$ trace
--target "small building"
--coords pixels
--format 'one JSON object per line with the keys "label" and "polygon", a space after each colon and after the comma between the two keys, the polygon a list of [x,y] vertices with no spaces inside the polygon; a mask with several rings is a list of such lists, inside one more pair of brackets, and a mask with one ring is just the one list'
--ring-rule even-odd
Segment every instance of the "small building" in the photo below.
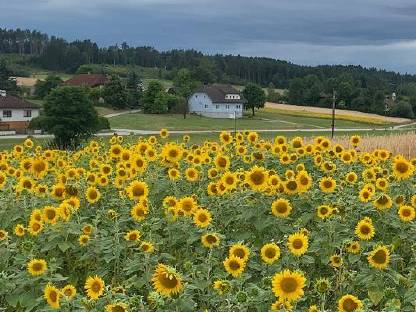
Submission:
{"label": "small building", "polygon": [[0,90],[0,131],[16,131],[16,133],[26,133],[28,125],[31,119],[35,117],[39,116],[40,108],[39,106],[35,104],[15,96],[8,95],[6,91]]}
{"label": "small building", "polygon": [[106,76],[102,74],[78,74],[80,75],[76,75],[70,79],[65,81],[64,85],[72,86],[87,87],[95,88],[93,87],[100,87],[104,86],[107,82],[108,80]]}
{"label": "small building", "polygon": [[205,85],[194,92],[188,99],[188,108],[189,112],[208,117],[217,118],[241,118],[243,115],[243,106],[246,101],[240,92],[230,85],[223,85],[217,84],[215,85]]}

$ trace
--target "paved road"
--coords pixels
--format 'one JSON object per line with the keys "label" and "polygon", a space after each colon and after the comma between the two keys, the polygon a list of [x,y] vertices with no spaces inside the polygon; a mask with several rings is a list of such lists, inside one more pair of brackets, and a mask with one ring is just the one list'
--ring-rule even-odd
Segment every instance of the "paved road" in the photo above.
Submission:
{"label": "paved road", "polygon": [[115,113],[108,114],[103,116],[103,117],[108,118],[114,117],[127,114],[137,113],[141,111],[140,109],[133,109],[131,110],[123,111]]}

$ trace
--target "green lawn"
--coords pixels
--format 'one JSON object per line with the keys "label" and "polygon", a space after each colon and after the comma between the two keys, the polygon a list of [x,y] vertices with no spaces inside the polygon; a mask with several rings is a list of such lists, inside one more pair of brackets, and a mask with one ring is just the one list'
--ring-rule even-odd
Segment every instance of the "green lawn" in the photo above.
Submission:
{"label": "green lawn", "polygon": [[[109,119],[112,128],[134,129],[147,130],[157,130],[161,128],[166,128],[172,130],[211,130],[234,129],[235,124],[233,119],[216,119],[192,115],[188,115],[185,120],[182,115],[169,114],[159,115],[137,113],[118,116]],[[331,125],[331,120],[322,118],[286,115],[272,112],[258,111],[255,117],[245,116],[241,119],[237,119],[237,129],[286,129],[329,128]],[[335,127],[342,128],[367,128],[371,129],[378,126],[367,123],[342,120],[338,120]]]}

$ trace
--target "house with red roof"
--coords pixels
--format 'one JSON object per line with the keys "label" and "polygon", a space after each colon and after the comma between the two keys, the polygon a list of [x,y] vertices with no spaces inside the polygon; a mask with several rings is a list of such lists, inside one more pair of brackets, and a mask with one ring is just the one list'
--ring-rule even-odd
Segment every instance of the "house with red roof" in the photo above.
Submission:
{"label": "house with red roof", "polygon": [[102,74],[79,74],[64,82],[64,85],[72,86],[87,87],[100,87],[107,83],[108,80],[106,76]]}

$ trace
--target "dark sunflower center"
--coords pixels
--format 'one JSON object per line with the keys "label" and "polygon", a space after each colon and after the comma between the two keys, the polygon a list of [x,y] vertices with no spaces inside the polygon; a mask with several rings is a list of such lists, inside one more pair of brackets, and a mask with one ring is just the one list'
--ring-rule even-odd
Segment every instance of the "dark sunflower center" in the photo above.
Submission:
{"label": "dark sunflower center", "polygon": [[217,238],[213,235],[208,235],[206,236],[206,240],[209,244],[213,244],[217,242]]}
{"label": "dark sunflower center", "polygon": [[268,248],[267,250],[266,248],[265,255],[266,257],[270,259],[274,258],[276,255],[276,250],[273,248]]}
{"label": "dark sunflower center", "polygon": [[358,308],[358,304],[353,300],[349,298],[347,298],[343,303],[343,305],[342,306],[345,311],[350,312],[356,310]]}
{"label": "dark sunflower center", "polygon": [[265,178],[263,173],[259,171],[254,171],[250,176],[252,182],[256,185],[260,185],[264,183]]}
{"label": "dark sunflower center", "polygon": [[169,276],[169,274],[165,273],[167,274],[162,274],[159,278],[159,282],[161,283],[163,287],[170,289],[171,289],[175,288],[178,284],[178,280],[177,279],[173,274]]}
{"label": "dark sunflower center", "polygon": [[245,256],[245,252],[242,248],[238,248],[234,250],[233,254],[238,257],[243,259]]}
{"label": "dark sunflower center", "polygon": [[300,239],[295,239],[292,244],[292,245],[294,248],[295,249],[301,249],[303,246],[303,241]]}
{"label": "dark sunflower center", "polygon": [[98,293],[100,291],[101,287],[100,283],[97,281],[96,281],[92,284],[91,289],[92,291],[96,293]]}
{"label": "dark sunflower center", "polygon": [[239,262],[235,261],[231,261],[229,264],[230,269],[234,271],[238,270],[239,268],[240,270],[240,266]]}
{"label": "dark sunflower center", "polygon": [[370,227],[366,225],[362,225],[360,229],[360,232],[365,235],[369,234],[371,230],[370,231]]}
{"label": "dark sunflower center", "polygon": [[400,172],[401,173],[406,173],[408,170],[409,169],[407,164],[403,162],[400,162],[396,164],[396,170]]}
{"label": "dark sunflower center", "polygon": [[32,267],[32,269],[36,272],[38,272],[42,270],[43,269],[43,265],[42,264],[37,262],[38,263],[34,263]]}
{"label": "dark sunflower center", "polygon": [[386,262],[387,256],[384,250],[378,250],[372,257],[373,261],[379,264],[384,264]]}
{"label": "dark sunflower center", "polygon": [[283,291],[287,293],[291,293],[295,291],[298,288],[298,284],[295,278],[290,277],[286,277],[281,281],[280,285]]}
{"label": "dark sunflower center", "polygon": [[57,292],[55,291],[51,291],[49,295],[49,299],[50,298],[52,302],[56,302],[58,298]]}

